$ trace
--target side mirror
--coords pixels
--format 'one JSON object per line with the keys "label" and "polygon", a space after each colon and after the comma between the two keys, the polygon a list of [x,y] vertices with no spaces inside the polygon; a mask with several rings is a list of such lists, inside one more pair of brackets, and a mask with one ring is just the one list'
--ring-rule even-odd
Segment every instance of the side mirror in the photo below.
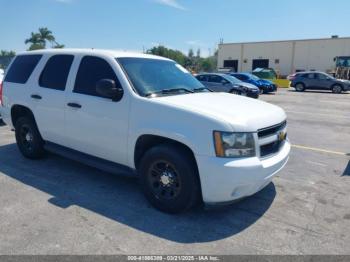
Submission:
{"label": "side mirror", "polygon": [[227,82],[229,81],[223,80],[222,79],[221,84],[225,85],[229,83]]}
{"label": "side mirror", "polygon": [[103,97],[112,99],[112,101],[117,102],[121,100],[124,92],[122,88],[118,87],[116,87],[115,81],[110,79],[101,79],[103,80],[99,80],[96,84],[96,92]]}

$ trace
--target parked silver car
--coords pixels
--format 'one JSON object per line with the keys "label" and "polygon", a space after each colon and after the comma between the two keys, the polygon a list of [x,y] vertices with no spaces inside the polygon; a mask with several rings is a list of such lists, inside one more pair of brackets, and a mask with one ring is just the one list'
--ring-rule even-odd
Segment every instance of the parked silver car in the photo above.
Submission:
{"label": "parked silver car", "polygon": [[320,90],[330,90],[334,93],[340,93],[344,91],[350,91],[350,80],[345,80],[337,79],[323,72],[313,71],[308,72],[304,72],[298,73],[288,76],[288,78],[291,82],[291,87],[294,87],[297,91],[301,92],[307,89]]}
{"label": "parked silver car", "polygon": [[254,98],[258,98],[260,93],[259,88],[254,85],[244,82],[232,76],[226,74],[216,73],[204,73],[196,75],[196,78],[206,87],[211,90],[215,92],[226,92],[235,94],[242,95]]}

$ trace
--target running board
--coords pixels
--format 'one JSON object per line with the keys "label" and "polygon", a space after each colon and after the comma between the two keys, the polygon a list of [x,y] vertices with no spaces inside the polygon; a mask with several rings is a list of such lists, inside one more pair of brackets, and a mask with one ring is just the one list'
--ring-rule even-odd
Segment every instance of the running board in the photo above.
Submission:
{"label": "running board", "polygon": [[136,171],[126,166],[115,163],[111,161],[106,160],[93,156],[62,146],[56,144],[51,142],[46,141],[44,146],[45,150],[50,152],[61,156],[84,164],[97,169],[113,174],[127,176],[137,176]]}

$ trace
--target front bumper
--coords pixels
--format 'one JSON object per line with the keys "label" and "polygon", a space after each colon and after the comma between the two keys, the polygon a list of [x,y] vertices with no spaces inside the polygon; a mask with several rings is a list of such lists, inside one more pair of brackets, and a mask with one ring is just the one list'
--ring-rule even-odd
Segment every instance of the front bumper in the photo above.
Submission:
{"label": "front bumper", "polygon": [[260,160],[258,157],[243,159],[239,159],[235,160],[223,158],[202,156],[196,156],[200,176],[203,200],[206,205],[216,205],[240,199],[254,194],[262,189],[270,183],[272,179],[286,164],[288,160],[291,147],[289,142],[286,141],[280,151],[275,155]]}
{"label": "front bumper", "polygon": [[248,97],[255,98],[259,98],[259,94],[260,94],[259,90],[252,90],[254,91],[248,90],[246,94]]}

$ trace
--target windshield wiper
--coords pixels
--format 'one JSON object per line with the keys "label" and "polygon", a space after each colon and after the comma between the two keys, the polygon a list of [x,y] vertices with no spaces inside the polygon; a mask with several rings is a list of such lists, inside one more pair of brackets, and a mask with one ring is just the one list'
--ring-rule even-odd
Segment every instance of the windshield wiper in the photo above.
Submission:
{"label": "windshield wiper", "polygon": [[208,88],[204,87],[200,88],[196,88],[192,91],[197,92],[198,92],[202,91],[207,90],[210,92],[214,92]]}
{"label": "windshield wiper", "polygon": [[153,95],[162,94],[167,94],[176,93],[180,91],[183,91],[189,93],[193,93],[195,92],[189,89],[183,88],[174,88],[172,89],[165,89],[158,91],[151,92],[146,94],[146,95],[144,96],[149,97]]}

